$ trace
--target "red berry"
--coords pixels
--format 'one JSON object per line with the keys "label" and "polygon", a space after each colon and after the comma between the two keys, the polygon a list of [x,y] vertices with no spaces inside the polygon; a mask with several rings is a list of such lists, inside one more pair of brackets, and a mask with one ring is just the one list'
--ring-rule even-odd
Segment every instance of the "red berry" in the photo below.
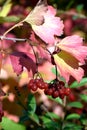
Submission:
{"label": "red berry", "polygon": [[52,95],[53,91],[53,89],[51,88],[46,89],[44,92],[46,93],[44,94],[51,95]]}
{"label": "red berry", "polygon": [[76,101],[76,99],[75,95],[71,92],[68,97],[70,101]]}
{"label": "red berry", "polygon": [[65,96],[66,95],[62,94],[58,96],[61,98],[62,100]]}
{"label": "red berry", "polygon": [[44,82],[44,89],[47,89],[48,87],[48,83]]}
{"label": "red berry", "polygon": [[57,84],[57,89],[65,89],[65,87],[59,84]]}
{"label": "red berry", "polygon": [[35,83],[38,84],[39,83],[39,79],[35,79]]}
{"label": "red berry", "polygon": [[53,91],[54,90],[50,88],[49,90],[48,88],[48,95],[52,95]]}
{"label": "red berry", "polygon": [[59,92],[58,91],[54,91],[52,95],[53,98],[57,98],[59,96]]}
{"label": "red berry", "polygon": [[63,99],[65,95],[64,90],[65,89],[59,89],[59,96],[62,100]]}
{"label": "red berry", "polygon": [[43,81],[41,88],[42,89],[47,89],[48,88],[48,84],[44,82]]}
{"label": "red berry", "polygon": [[42,83],[40,87],[40,89],[45,89],[44,83]]}
{"label": "red berry", "polygon": [[63,81],[59,81],[59,85],[61,86],[65,86],[65,83]]}
{"label": "red berry", "polygon": [[37,87],[40,88],[42,87],[43,83],[43,79],[41,78],[42,79],[37,79],[36,82]]}
{"label": "red berry", "polygon": [[31,89],[34,84],[34,79],[32,79],[29,81],[28,88]]}
{"label": "red berry", "polygon": [[63,94],[64,96],[65,92],[64,89],[59,89],[59,94],[62,95]]}
{"label": "red berry", "polygon": [[40,77],[39,82],[44,82],[42,78],[41,79]]}
{"label": "red berry", "polygon": [[81,108],[75,108],[75,112],[81,115],[83,111],[83,109]]}
{"label": "red berry", "polygon": [[36,86],[38,85],[34,84],[31,89],[34,91],[36,91],[38,87]]}
{"label": "red berry", "polygon": [[48,89],[45,89],[44,92],[47,96],[48,94]]}
{"label": "red berry", "polygon": [[71,89],[67,87],[65,90],[65,95],[68,96],[69,95],[71,90],[69,90]]}

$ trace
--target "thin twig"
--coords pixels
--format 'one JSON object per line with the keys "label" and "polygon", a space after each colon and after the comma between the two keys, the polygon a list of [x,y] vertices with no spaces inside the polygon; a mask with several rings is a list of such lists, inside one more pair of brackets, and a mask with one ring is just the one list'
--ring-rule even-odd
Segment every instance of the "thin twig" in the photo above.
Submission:
{"label": "thin twig", "polygon": [[26,42],[27,41],[26,37],[25,39],[20,38],[16,38],[6,37],[2,35],[1,37],[0,35],[0,39],[3,40],[10,40],[14,42],[20,41],[21,42]]}
{"label": "thin twig", "polygon": [[54,60],[54,58],[51,52],[47,49],[46,49],[49,53],[51,57],[52,59],[53,57],[54,66],[55,64],[56,76],[56,80],[58,80],[57,76],[58,78],[58,75],[57,66]]}
{"label": "thin twig", "polygon": [[30,45],[33,51],[35,57],[36,63],[36,68],[37,66],[36,70],[36,74],[38,71],[38,61],[37,56],[32,44],[30,42]]}

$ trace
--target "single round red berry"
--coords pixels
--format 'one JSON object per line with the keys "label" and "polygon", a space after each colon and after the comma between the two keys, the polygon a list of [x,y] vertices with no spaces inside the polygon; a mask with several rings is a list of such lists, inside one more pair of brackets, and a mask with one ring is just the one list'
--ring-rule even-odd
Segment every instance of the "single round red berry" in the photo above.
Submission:
{"label": "single round red berry", "polygon": [[64,90],[65,89],[59,89],[59,96],[62,100],[63,99],[65,95]]}
{"label": "single round red berry", "polygon": [[59,96],[59,92],[58,91],[54,91],[52,94],[53,99],[54,98],[57,98]]}
{"label": "single round red berry", "polygon": [[36,91],[38,87],[36,86],[38,85],[34,84],[31,89],[34,91]]}
{"label": "single round red berry", "polygon": [[44,83],[42,83],[40,87],[40,89],[45,89]]}
{"label": "single round red berry", "polygon": [[71,91],[69,87],[68,87],[66,88],[65,89],[65,95],[68,96],[69,95]]}
{"label": "single round red berry", "polygon": [[48,87],[48,83],[44,82],[44,89],[47,89]]}
{"label": "single round red berry", "polygon": [[48,94],[48,89],[45,89],[44,92],[47,96]]}
{"label": "single round red berry", "polygon": [[75,96],[71,91],[68,97],[70,101],[76,101],[76,97]]}
{"label": "single round red berry", "polygon": [[51,88],[49,88],[45,90],[45,93],[48,95],[52,95],[53,91],[53,89]]}
{"label": "single round red berry", "polygon": [[31,89],[34,84],[34,79],[31,79],[28,84],[28,88]]}

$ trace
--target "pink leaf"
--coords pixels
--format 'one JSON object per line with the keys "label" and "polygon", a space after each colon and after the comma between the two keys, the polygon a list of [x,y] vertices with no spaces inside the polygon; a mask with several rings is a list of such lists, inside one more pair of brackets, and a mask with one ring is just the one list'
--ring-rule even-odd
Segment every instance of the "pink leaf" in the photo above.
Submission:
{"label": "pink leaf", "polygon": [[42,25],[38,26],[36,25],[32,25],[31,24],[32,28],[37,35],[44,41],[50,45],[53,45],[55,42],[55,37],[53,36],[57,35],[55,36],[60,36],[63,32],[64,25],[63,24],[63,23],[59,17],[55,17],[54,13],[55,15],[55,9],[52,7],[48,6],[48,10],[44,15],[44,21],[45,21]]}
{"label": "pink leaf", "polygon": [[62,40],[61,41],[61,42],[57,44],[60,49],[65,51],[69,53],[75,57],[76,59],[82,63],[84,63],[84,59],[86,58],[87,54],[87,47],[85,46],[83,46],[83,42],[81,37],[76,35],[71,35],[73,36],[69,36],[67,37]]}

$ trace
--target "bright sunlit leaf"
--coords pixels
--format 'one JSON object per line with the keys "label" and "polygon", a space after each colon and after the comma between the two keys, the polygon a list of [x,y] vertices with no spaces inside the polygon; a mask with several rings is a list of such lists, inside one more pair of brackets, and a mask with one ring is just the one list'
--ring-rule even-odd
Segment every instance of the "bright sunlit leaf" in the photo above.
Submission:
{"label": "bright sunlit leaf", "polygon": [[1,127],[5,130],[26,130],[26,127],[24,125],[17,123],[16,123],[11,120],[7,118],[3,117],[3,119],[1,123],[0,124]]}
{"label": "bright sunlit leaf", "polygon": [[5,4],[4,3],[4,7],[3,5],[1,12],[0,10],[0,17],[4,17],[7,16],[11,9],[12,5],[12,3],[8,2]]}
{"label": "bright sunlit leaf", "polygon": [[24,21],[30,24],[34,24],[39,26],[40,25],[44,23],[44,19],[43,15],[47,10],[47,0],[39,0],[36,6],[35,7],[29,14],[25,19]]}

